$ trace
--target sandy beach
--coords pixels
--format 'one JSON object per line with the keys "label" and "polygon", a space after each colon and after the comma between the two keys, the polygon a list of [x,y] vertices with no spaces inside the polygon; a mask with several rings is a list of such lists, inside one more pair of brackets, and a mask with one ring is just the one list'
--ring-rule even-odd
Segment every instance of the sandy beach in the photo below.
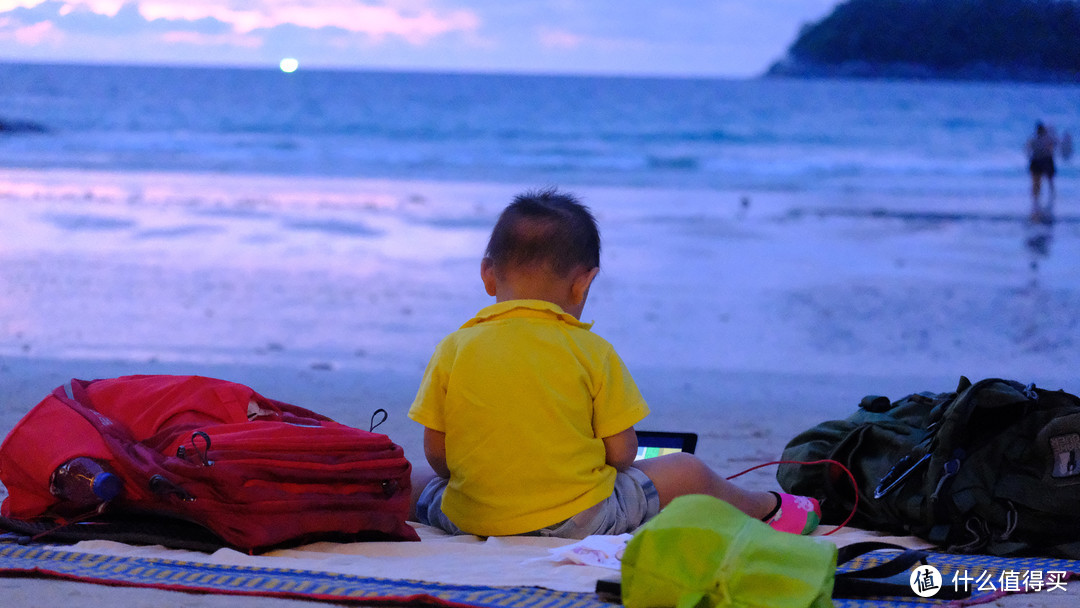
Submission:
{"label": "sandy beach", "polygon": [[[644,373],[637,376],[646,394],[656,396],[656,408],[666,422],[648,428],[699,428],[703,431],[699,453],[721,470],[735,472],[777,457],[787,437],[800,423],[786,422],[778,403],[787,398],[798,399],[807,406],[822,407],[821,412],[802,412],[794,419],[806,422],[827,415],[829,401],[847,400],[842,384],[880,388],[888,381],[884,378],[839,379],[826,376],[789,376],[773,374],[732,374],[691,371],[682,374]],[[22,413],[7,404],[36,403],[49,389],[72,377],[109,377],[131,373],[192,373],[227,378],[250,384],[266,394],[323,411],[340,410],[339,418],[364,427],[372,407],[382,406],[394,412],[382,430],[402,444],[408,455],[422,454],[420,431],[403,414],[415,391],[415,379],[409,375],[386,373],[346,373],[307,369],[213,365],[134,364],[116,361],[59,361],[6,358],[0,364],[0,403],[4,403],[3,422],[7,430]],[[240,608],[251,606],[316,606],[315,602],[234,596],[204,596],[146,589],[113,588],[82,583],[39,579],[0,579],[0,589],[11,606],[62,608],[77,602],[92,606],[117,605],[145,608],[165,605]],[[707,400],[745,413],[702,425],[689,408],[675,407],[678,402]],[[771,468],[739,478],[743,484],[774,488]]]}
{"label": "sandy beach", "polygon": [[[191,175],[0,171],[0,429],[4,434],[41,398],[68,379],[154,373],[201,374],[246,383],[267,396],[313,409],[365,429],[375,408],[389,410],[385,431],[414,459],[422,458],[420,428],[404,416],[433,345],[489,301],[478,281],[479,258],[492,220],[511,195],[532,184],[467,184],[346,180],[297,180]],[[699,431],[699,455],[728,475],[777,458],[790,437],[822,420],[847,416],[866,393],[897,398],[914,391],[951,391],[959,378],[1006,377],[1076,392],[1080,295],[1080,228],[1066,214],[1053,229],[1047,254],[1030,248],[1023,201],[884,199],[876,209],[800,200],[798,195],[577,188],[598,215],[605,240],[603,267],[583,316],[620,351],[654,410],[641,429]],[[288,600],[203,596],[23,578],[0,579],[3,605],[50,607],[89,605],[242,607],[310,604]],[[1071,592],[1002,599],[996,606],[1052,606],[1075,602],[1080,583]],[[740,478],[747,485],[771,489],[774,471],[770,468]]]}

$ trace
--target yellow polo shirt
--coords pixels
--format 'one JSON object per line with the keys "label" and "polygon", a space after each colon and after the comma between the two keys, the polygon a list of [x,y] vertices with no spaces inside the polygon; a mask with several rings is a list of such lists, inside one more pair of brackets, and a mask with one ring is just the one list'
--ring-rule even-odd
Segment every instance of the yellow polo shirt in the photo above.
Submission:
{"label": "yellow polo shirt", "polygon": [[617,471],[606,464],[603,439],[628,429],[648,415],[648,407],[626,368],[610,344],[557,305],[539,300],[514,300],[487,307],[437,346],[408,415],[424,426],[446,434],[446,456],[451,478],[443,497],[442,510],[461,529],[479,535],[507,535],[525,533],[563,521],[611,496]]}

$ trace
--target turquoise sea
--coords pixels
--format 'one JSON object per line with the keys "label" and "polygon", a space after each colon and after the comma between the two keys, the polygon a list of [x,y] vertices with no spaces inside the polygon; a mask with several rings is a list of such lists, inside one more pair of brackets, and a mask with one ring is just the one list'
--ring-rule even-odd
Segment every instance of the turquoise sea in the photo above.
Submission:
{"label": "turquoise sea", "polygon": [[[274,70],[0,64],[0,121],[16,128],[0,133],[0,167],[77,168],[113,171],[161,170],[248,174],[305,175],[499,182],[641,186],[810,193],[871,204],[877,196],[1023,196],[1027,179],[1022,145],[1038,119],[1080,135],[1080,86],[1010,83],[767,79],[713,80],[416,73],[301,71],[289,74]],[[1079,175],[1075,164],[1064,163],[1062,182]]]}
{"label": "turquoise sea", "polygon": [[0,357],[290,365],[311,370],[392,368],[419,375],[437,340],[490,302],[477,280],[478,260],[497,212],[523,188],[555,185],[582,195],[602,221],[604,260],[586,313],[636,372],[653,368],[819,373],[927,374],[1053,378],[1074,375],[1080,337],[1080,157],[1059,163],[1057,225],[1028,225],[1030,198],[1024,144],[1038,119],[1080,137],[1080,87],[1047,84],[774,79],[708,80],[367,72],[338,72],[0,64],[0,182]]}

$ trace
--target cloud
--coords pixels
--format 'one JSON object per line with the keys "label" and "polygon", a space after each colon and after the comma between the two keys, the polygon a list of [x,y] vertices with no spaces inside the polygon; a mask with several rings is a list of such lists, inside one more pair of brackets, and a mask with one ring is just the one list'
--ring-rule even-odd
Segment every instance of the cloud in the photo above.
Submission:
{"label": "cloud", "polygon": [[47,26],[70,35],[103,36],[117,36],[182,31],[221,34],[232,30],[231,25],[212,18],[190,20],[148,19],[141,14],[138,4],[130,3],[120,5],[114,13],[99,12],[84,4],[71,4],[56,0],[47,0],[31,7],[18,7],[4,14],[7,18],[9,26],[14,25],[19,29],[32,26],[39,27]]}
{"label": "cloud", "polygon": [[207,2],[203,0],[144,0],[138,3],[125,4],[120,10],[109,10],[107,0],[105,4],[95,5],[95,12],[120,17],[123,12],[131,7],[150,21],[164,20],[170,23],[211,19],[232,25],[235,30],[242,33],[258,29],[271,29],[280,25],[290,25],[312,29],[335,27],[376,38],[396,36],[416,44],[422,44],[435,37],[448,33],[475,30],[479,25],[479,20],[475,13],[466,9],[438,9],[421,2],[358,2],[354,0],[267,0],[260,2],[245,0],[234,2]]}
{"label": "cloud", "polygon": [[440,36],[456,32],[469,32],[479,27],[479,19],[473,12],[463,9],[437,10],[415,2],[406,2],[404,8],[397,8],[393,3],[380,5],[358,2],[289,0],[264,2],[202,3],[198,1],[149,0],[119,3],[108,1],[67,2],[60,0],[46,0],[35,5],[17,6],[0,13],[8,23],[0,26],[0,31],[11,31],[46,22],[71,35],[90,36],[109,36],[159,34],[163,41],[176,43],[199,38],[177,35],[185,31],[221,37],[229,33],[244,34],[258,30],[269,31],[281,27],[315,30],[331,27],[377,41],[396,36],[414,45],[422,45]]}
{"label": "cloud", "polygon": [[13,34],[14,38],[18,43],[26,45],[39,45],[49,41],[54,41],[59,37],[55,27],[51,22],[43,21],[30,25],[14,29]]}
{"label": "cloud", "polygon": [[0,0],[0,55],[11,60],[30,58],[149,62],[275,65],[283,54],[300,57],[305,66],[410,69],[693,75],[754,75],[782,55],[802,24],[825,15],[836,0],[681,0],[669,3],[652,0],[534,0],[527,2],[495,0]]}
{"label": "cloud", "polygon": [[291,3],[275,6],[268,10],[264,27],[273,27],[280,24],[287,24],[314,29],[332,26],[366,35],[378,40],[388,37],[398,37],[416,45],[421,45],[441,35],[457,32],[468,32],[479,28],[479,19],[474,12],[460,9],[442,12],[428,8],[411,11],[403,11],[391,6],[379,6],[351,3],[345,6],[306,6],[302,4]]}
{"label": "cloud", "polygon": [[[477,33],[499,51],[499,57],[513,57],[518,68],[530,71],[578,71],[620,73],[698,75],[727,74],[743,76],[758,74],[782,55],[803,24],[821,18],[836,4],[836,0],[682,0],[675,2],[657,2],[653,0],[553,0],[511,3],[504,0],[469,0],[468,5],[481,17],[483,26]],[[476,62],[493,62],[498,58],[476,57]]]}

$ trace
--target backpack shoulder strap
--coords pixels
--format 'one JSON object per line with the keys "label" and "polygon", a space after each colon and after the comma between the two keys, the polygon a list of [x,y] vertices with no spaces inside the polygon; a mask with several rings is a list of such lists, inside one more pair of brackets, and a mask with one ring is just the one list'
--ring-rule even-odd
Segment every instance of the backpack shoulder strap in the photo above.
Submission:
{"label": "backpack shoulder strap", "polygon": [[102,440],[114,457],[112,464],[124,482],[124,499],[135,502],[150,500],[152,496],[166,494],[173,490],[177,485],[171,474],[161,465],[164,455],[141,442],[136,441],[125,425],[106,416],[93,407],[86,389],[93,381],[74,380],[54,390],[53,394],[58,400],[83,417],[99,434]]}
{"label": "backpack shoulder strap", "polygon": [[[839,548],[837,561],[838,567],[873,552],[881,550],[892,550],[898,552],[885,562],[864,568],[837,573],[834,579],[833,598],[859,598],[880,596],[913,597],[917,596],[911,585],[910,569],[918,564],[929,565],[928,552],[921,550],[909,549],[898,545],[868,540]],[[956,589],[943,585],[934,596],[935,599],[945,599],[950,600],[970,597],[970,589],[964,590]]]}

